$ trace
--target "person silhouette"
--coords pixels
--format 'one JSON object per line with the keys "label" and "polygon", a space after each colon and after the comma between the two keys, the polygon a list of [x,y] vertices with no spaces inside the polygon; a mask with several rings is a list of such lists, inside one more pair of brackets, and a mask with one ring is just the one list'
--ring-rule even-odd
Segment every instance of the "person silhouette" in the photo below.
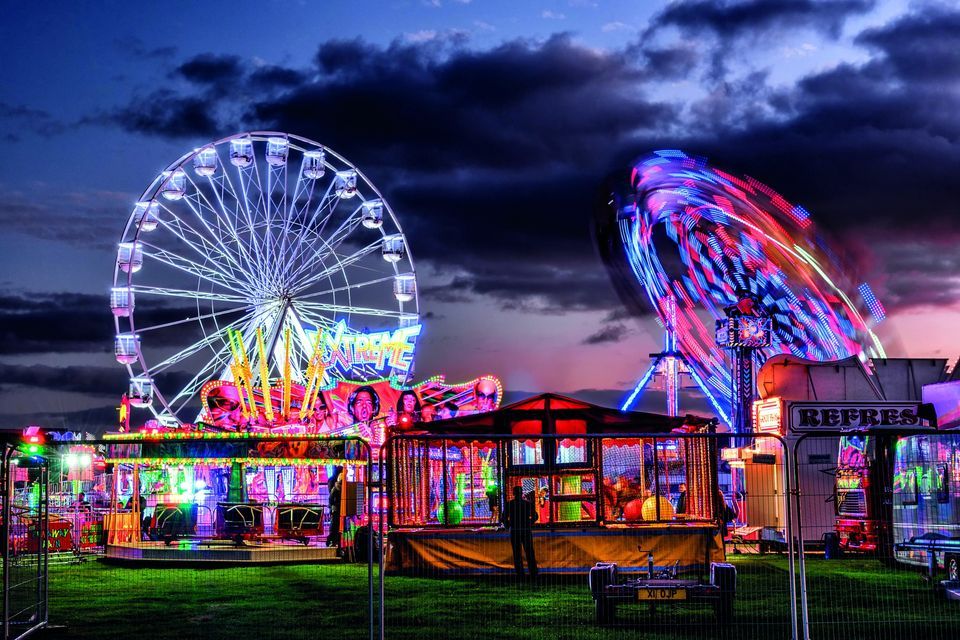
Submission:
{"label": "person silhouette", "polygon": [[539,518],[533,504],[522,497],[522,490],[521,486],[514,486],[513,491],[513,498],[505,503],[501,520],[509,530],[515,568],[518,579],[524,577],[524,570],[522,553],[526,555],[526,559],[531,579],[535,579],[537,575],[537,566],[533,544],[532,531],[532,525]]}

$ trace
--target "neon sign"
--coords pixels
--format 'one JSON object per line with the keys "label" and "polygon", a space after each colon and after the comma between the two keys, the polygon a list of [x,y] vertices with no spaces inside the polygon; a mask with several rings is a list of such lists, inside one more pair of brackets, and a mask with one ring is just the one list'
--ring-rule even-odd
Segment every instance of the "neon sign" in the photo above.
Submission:
{"label": "neon sign", "polygon": [[393,330],[367,333],[356,332],[348,328],[344,321],[340,321],[333,329],[324,332],[324,360],[329,368],[346,372],[358,367],[369,366],[382,373],[407,373],[411,370],[417,337],[421,334],[422,324],[417,324]]}

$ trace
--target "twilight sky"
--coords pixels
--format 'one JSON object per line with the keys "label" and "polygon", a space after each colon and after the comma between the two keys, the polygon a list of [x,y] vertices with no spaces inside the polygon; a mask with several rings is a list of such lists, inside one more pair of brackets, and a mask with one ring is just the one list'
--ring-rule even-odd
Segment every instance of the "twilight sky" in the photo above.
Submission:
{"label": "twilight sky", "polygon": [[[384,194],[400,218],[417,264],[425,326],[417,362],[420,377],[444,372],[453,382],[489,372],[501,376],[510,391],[564,391],[612,403],[634,382],[661,341],[651,318],[625,318],[590,236],[593,199],[605,176],[654,148],[682,148],[734,173],[752,175],[810,211],[815,221],[854,254],[891,317],[876,329],[891,356],[956,357],[960,352],[960,217],[960,9],[949,3],[854,0],[779,0],[646,2],[473,0],[308,2],[168,2],[153,8],[122,2],[9,4],[0,28],[0,56],[5,62],[0,92],[0,427],[19,427],[29,422],[101,430],[126,386],[125,371],[113,362],[109,290],[117,241],[132,204],[158,171],[190,149],[239,130],[284,130],[327,144],[359,166]],[[644,407],[659,409],[662,396],[650,394]],[[703,407],[694,397],[685,408]]]}

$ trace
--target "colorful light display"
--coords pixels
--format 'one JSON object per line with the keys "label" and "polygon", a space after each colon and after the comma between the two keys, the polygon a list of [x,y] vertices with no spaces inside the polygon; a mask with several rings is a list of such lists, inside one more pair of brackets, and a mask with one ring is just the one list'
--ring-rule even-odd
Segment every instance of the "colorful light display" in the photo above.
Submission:
{"label": "colorful light display", "polygon": [[886,312],[884,307],[876,297],[868,283],[861,283],[858,289],[865,303],[873,316],[876,323],[882,322],[886,317]]}
{"label": "colorful light display", "polygon": [[316,391],[310,412],[302,412],[306,390],[302,385],[291,384],[290,412],[286,419],[282,419],[283,386],[278,384],[270,388],[270,400],[277,418],[272,421],[268,418],[262,393],[255,389],[248,391],[254,399],[255,415],[244,411],[237,385],[230,381],[216,380],[208,382],[200,393],[204,408],[199,422],[216,429],[235,430],[251,430],[258,433],[294,434],[298,433],[358,435],[372,442],[382,442],[387,428],[406,430],[420,423],[493,410],[499,407],[503,394],[502,383],[495,376],[484,376],[463,383],[447,384],[441,375],[412,386],[400,386],[392,379],[368,382],[354,381],[337,381],[329,388]]}
{"label": "colorful light display", "polygon": [[657,313],[662,323],[675,331],[678,350],[688,359],[691,373],[712,400],[719,400],[719,414],[730,415],[731,373],[723,352],[714,345],[715,334],[704,318],[719,319],[746,294],[757,300],[771,323],[772,345],[756,352],[760,361],[778,352],[818,361],[838,359],[854,355],[883,357],[883,348],[865,318],[866,309],[848,294],[856,289],[849,269],[816,231],[808,212],[753,178],[736,176],[707,165],[706,160],[668,149],[643,158],[633,166],[627,187],[614,190],[610,203],[615,220],[606,225],[618,248],[610,258],[627,266],[622,270],[612,269],[618,287],[626,300],[645,300]]}
{"label": "colorful light display", "polygon": [[406,374],[411,370],[417,337],[421,334],[422,325],[418,324],[389,331],[361,333],[349,331],[345,322],[341,321],[332,329],[324,333],[322,343],[325,353],[323,358],[332,372],[338,372],[343,376],[356,368],[367,366],[383,375],[388,375],[392,372]]}

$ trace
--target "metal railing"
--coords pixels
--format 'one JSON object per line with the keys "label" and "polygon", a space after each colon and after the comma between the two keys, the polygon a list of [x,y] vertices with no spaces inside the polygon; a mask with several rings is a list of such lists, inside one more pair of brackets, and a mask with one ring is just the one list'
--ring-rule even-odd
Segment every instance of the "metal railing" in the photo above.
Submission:
{"label": "metal railing", "polygon": [[[759,435],[745,439],[743,446],[758,445],[758,458],[771,455],[779,472],[762,483],[755,476],[748,496],[741,488],[745,472],[718,458],[719,445],[730,439],[728,435],[656,433],[499,436],[468,434],[434,436],[400,435],[386,441],[379,456],[390,470],[385,487],[391,509],[380,518],[387,537],[379,555],[379,638],[408,638],[415,628],[417,638],[507,637],[523,629],[526,637],[602,638],[633,628],[656,637],[798,637],[794,541],[789,529],[792,518],[790,451],[779,436]],[[539,513],[531,542],[540,572],[535,580],[518,576],[511,560],[511,532],[494,514],[494,503],[502,512],[514,485]],[[733,617],[721,615],[712,570],[727,564],[737,571]],[[600,592],[588,585],[587,575],[596,562],[618,560],[616,575]],[[676,591],[663,600],[648,600],[640,593],[652,578]],[[768,530],[745,526],[749,508],[770,519]],[[697,469],[688,463],[697,447],[710,453]],[[478,459],[493,468],[478,470]],[[494,497],[490,483],[500,489]]]}
{"label": "metal railing", "polygon": [[[1,478],[3,487],[0,538],[3,546],[2,589],[2,623],[4,640],[24,638],[45,627],[48,621],[48,584],[49,506],[47,490],[49,481],[47,461],[42,458],[25,458],[20,462],[12,445],[4,445]],[[16,491],[17,475],[22,475],[30,491]]]}
{"label": "metal railing", "polygon": [[[822,433],[786,439],[764,434],[740,436],[731,450],[727,434],[403,435],[388,439],[376,456],[362,444],[362,505],[356,506],[358,529],[346,536],[344,558],[368,565],[219,566],[203,570],[171,565],[108,566],[100,562],[50,567],[52,599],[47,603],[47,561],[31,561],[36,549],[50,549],[49,498],[36,490],[31,496],[38,547],[24,546],[31,533],[17,510],[28,494],[6,469],[4,511],[8,544],[4,551],[4,611],[26,617],[8,616],[11,633],[28,632],[47,619],[80,629],[86,637],[119,637],[120,630],[160,637],[229,637],[238,633],[280,638],[333,633],[345,638],[603,638],[642,633],[644,637],[841,639],[900,637],[948,638],[960,626],[959,603],[949,601],[950,571],[960,571],[960,509],[960,437],[918,430]],[[540,570],[534,580],[525,542],[503,523],[527,509],[538,515],[529,540]],[[99,595],[136,608],[124,608],[96,610]],[[157,618],[187,620],[189,625],[159,630]],[[507,506],[515,487],[530,507]],[[612,561],[619,566],[588,574],[597,563]],[[513,552],[516,547],[525,577],[517,576]],[[191,542],[184,536],[173,541],[169,550]],[[730,587],[728,567],[736,573],[735,589]],[[41,481],[41,470],[35,469],[29,479]],[[28,591],[37,605],[21,600]]]}

